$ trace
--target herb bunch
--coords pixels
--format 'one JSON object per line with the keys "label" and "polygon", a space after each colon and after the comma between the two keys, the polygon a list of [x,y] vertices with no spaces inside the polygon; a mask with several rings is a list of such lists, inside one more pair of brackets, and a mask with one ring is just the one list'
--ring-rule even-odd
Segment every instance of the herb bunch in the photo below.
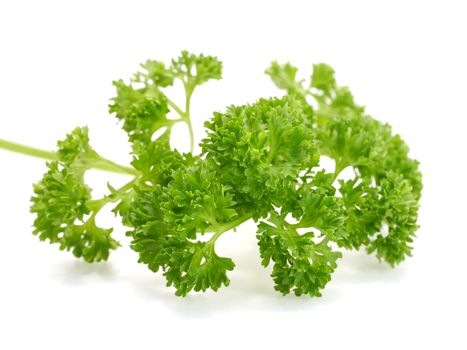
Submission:
{"label": "herb bunch", "polygon": [[[210,80],[221,78],[222,65],[218,58],[184,52],[169,64],[148,59],[128,83],[122,80],[115,81],[116,94],[108,109],[120,122],[132,146],[132,166],[122,166],[102,157],[90,146],[87,127],[77,128],[60,141],[56,152],[47,152],[0,139],[1,148],[49,159],[45,175],[34,187],[31,210],[36,216],[33,233],[41,240],[55,244],[90,263],[108,259],[110,252],[121,245],[112,236],[112,228],[98,227],[95,219],[102,208],[109,204],[127,227],[132,249],[138,253],[140,262],[154,272],[161,270],[169,286],[175,287],[176,295],[185,296],[192,291],[216,290],[229,284],[228,272],[234,270],[235,264],[229,257],[219,256],[215,248],[219,237],[251,219],[256,223],[259,252],[264,266],[272,265],[272,276],[276,290],[283,294],[319,296],[336,268],[342,249],[364,249],[394,267],[411,254],[411,244],[415,235],[422,183],[417,161],[408,157],[409,149],[399,135],[394,135],[390,126],[373,119],[354,100],[349,88],[336,85],[334,70],[326,64],[315,64],[309,81],[297,80],[297,67],[273,62],[266,72],[278,88],[285,91],[284,97],[262,98],[251,104],[229,107],[223,112],[217,112],[205,124],[207,135],[201,142],[201,154],[193,155],[194,140],[190,114],[190,102],[196,88]],[[108,194],[101,198],[94,198],[84,176],[89,169],[99,169],[130,175],[130,181],[119,189],[108,185]],[[192,152],[183,154],[170,147],[172,127],[179,122],[188,124]],[[185,106],[176,105],[164,91],[176,81],[182,82],[185,93]],[[335,161],[335,169],[331,172],[321,169],[320,162],[325,155]],[[341,172],[350,167],[355,175],[351,180],[340,180]],[[168,116],[175,111],[176,118]]]}

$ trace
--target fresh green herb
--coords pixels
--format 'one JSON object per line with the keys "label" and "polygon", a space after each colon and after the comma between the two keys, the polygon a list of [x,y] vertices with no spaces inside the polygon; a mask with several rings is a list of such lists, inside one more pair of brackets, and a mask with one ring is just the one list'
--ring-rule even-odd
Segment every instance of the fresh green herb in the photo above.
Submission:
{"label": "fresh green herb", "polygon": [[[356,104],[348,88],[336,85],[333,68],[324,64],[315,65],[309,82],[296,80],[298,69],[291,65],[274,62],[266,71],[278,88],[286,91],[286,96],[261,99],[253,104],[229,107],[206,122],[207,136],[200,144],[202,151],[201,155],[193,155],[194,141],[190,115],[190,100],[196,88],[210,80],[221,78],[222,65],[215,57],[191,54],[185,51],[169,65],[153,60],[147,61],[128,84],[121,80],[113,82],[118,94],[111,100],[110,112],[118,118],[132,145],[132,167],[121,166],[100,156],[90,146],[87,128],[77,128],[58,144],[58,150],[54,153],[0,140],[0,148],[49,159],[48,171],[34,187],[31,210],[36,216],[34,234],[67,250],[89,262],[107,260],[110,251],[120,246],[112,237],[112,228],[98,228],[95,218],[104,206],[111,205],[127,227],[132,249],[139,253],[139,261],[155,272],[161,270],[169,286],[174,286],[177,295],[184,296],[191,291],[217,290],[229,284],[228,272],[236,267],[231,258],[219,256],[215,249],[217,238],[249,220],[256,222],[259,251],[264,266],[273,265],[272,274],[276,290],[283,294],[319,296],[336,268],[342,248],[355,249],[365,247],[368,252],[394,266],[411,254],[411,244],[417,229],[417,215],[422,186],[418,163],[408,157],[408,147],[399,136],[392,133],[391,128],[367,115],[363,107]],[[100,169],[129,175],[132,179],[118,190],[110,185],[108,195],[94,199],[83,177],[88,169]],[[170,147],[171,128],[178,122],[187,123],[191,144],[191,153],[182,154]],[[177,106],[164,91],[177,80],[182,83],[186,97],[184,107]],[[320,161],[324,155],[335,160],[335,171],[328,172],[320,168]],[[347,180],[340,179],[341,171],[352,168],[355,177]],[[168,117],[172,110],[178,117]]]}

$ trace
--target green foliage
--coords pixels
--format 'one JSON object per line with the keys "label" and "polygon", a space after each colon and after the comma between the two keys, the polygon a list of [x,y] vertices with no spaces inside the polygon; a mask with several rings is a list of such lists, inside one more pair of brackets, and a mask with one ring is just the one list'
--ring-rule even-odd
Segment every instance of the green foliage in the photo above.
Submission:
{"label": "green foliage", "polygon": [[330,239],[334,241],[341,239],[347,236],[349,233],[344,230],[343,226],[345,219],[345,213],[342,201],[324,190],[318,187],[303,186],[299,191],[300,197],[298,203],[300,207],[299,212],[302,215],[294,215],[299,221],[299,226],[303,228],[313,227],[320,230],[320,232]]}
{"label": "green foliage", "polygon": [[165,190],[162,196],[163,204],[163,209],[165,213],[165,222],[175,230],[190,238],[194,238],[197,233],[203,234],[208,230],[216,230],[224,224],[233,220],[237,215],[234,208],[235,204],[231,190],[232,188],[219,182],[217,173],[208,168],[203,161],[199,161],[192,166],[178,169],[174,171],[172,180]]}
{"label": "green foliage", "polygon": [[315,235],[312,231],[300,235],[295,228],[294,228],[285,221],[284,216],[273,212],[267,220],[271,223],[261,222],[258,227],[258,233],[257,237],[263,266],[268,266],[272,260],[274,264],[272,275],[275,285],[275,289],[283,294],[287,294],[292,291],[298,296],[305,294],[312,296],[321,296],[321,291],[330,280],[332,273],[337,266],[336,260],[341,257],[341,253],[333,251],[328,244],[328,238],[322,239],[317,243],[314,242]]}
{"label": "green foliage", "polygon": [[417,222],[418,210],[419,206],[417,196],[412,187],[410,182],[401,175],[396,172],[391,171],[381,182],[380,189],[381,198],[380,203],[381,210],[383,214],[383,222],[387,224],[389,233],[385,236],[378,234],[375,240],[368,245],[368,253],[376,252],[376,256],[380,259],[384,259],[391,265],[397,264],[404,260],[406,256],[410,256],[412,248],[409,244],[412,243],[415,232],[418,228]]}
{"label": "green foliage", "polygon": [[169,111],[167,99],[158,89],[156,85],[151,85],[146,81],[144,87],[136,88],[131,84],[127,84],[122,80],[118,80],[113,83],[117,91],[117,96],[112,99],[113,103],[108,110],[112,113],[115,113],[116,117],[123,122],[123,128],[128,134],[131,141],[139,140],[143,142],[150,142],[152,136],[159,128],[170,126],[172,122],[166,117]]}
{"label": "green foliage", "polygon": [[[137,72],[128,85],[122,80],[113,81],[113,85],[116,87],[117,93],[109,107],[109,112],[114,114],[123,123],[122,127],[128,134],[130,142],[138,141],[149,145],[155,132],[165,127],[170,129],[175,123],[182,121],[187,123],[191,127],[189,112],[189,105],[191,96],[196,87],[212,79],[220,79],[222,75],[222,63],[216,58],[212,56],[198,55],[191,54],[186,51],[182,51],[181,55],[168,66],[161,62],[153,60],[148,60],[142,65],[143,71]],[[173,85],[176,80],[182,81],[186,95],[186,103],[184,111],[168,98],[163,89]],[[180,119],[170,119],[168,115],[170,108],[179,114]]]}
{"label": "green foliage", "polygon": [[265,73],[270,76],[271,80],[275,83],[278,88],[285,90],[291,94],[297,93],[301,93],[303,90],[302,83],[296,80],[296,76],[298,69],[289,63],[281,65],[277,61],[273,61],[268,69],[266,69]]}
{"label": "green foliage", "polygon": [[91,190],[84,182],[84,175],[85,171],[97,164],[102,162],[102,158],[89,146],[88,132],[87,128],[77,128],[62,141],[58,142],[58,160],[47,164],[48,170],[40,182],[34,185],[34,195],[32,199],[31,212],[37,215],[34,224],[35,228],[33,232],[38,235],[41,240],[48,240],[52,243],[58,243],[61,250],[71,250],[76,257],[81,257],[88,262],[107,260],[110,250],[116,249],[120,244],[110,236],[112,229],[100,229],[95,223],[95,217],[101,206],[91,199]]}
{"label": "green foliage", "polygon": [[339,180],[339,188],[346,212],[345,226],[345,230],[351,234],[338,240],[338,244],[349,249],[359,249],[360,247],[369,245],[371,237],[382,229],[383,215],[380,208],[379,201],[378,189],[372,185],[369,179],[356,177],[347,181]]}
{"label": "green foliage", "polygon": [[223,285],[229,286],[229,280],[226,273],[234,268],[234,264],[232,260],[228,258],[220,257],[214,252],[214,243],[210,242],[193,242],[177,232],[156,221],[152,221],[134,232],[134,238],[131,247],[140,254],[139,262],[146,263],[151,270],[155,272],[162,268],[164,276],[166,277],[168,286],[172,285],[177,289],[176,294],[180,296],[184,296],[193,289],[196,291],[205,291],[210,288],[216,291]]}
{"label": "green foliage", "polygon": [[135,143],[134,147],[134,156],[131,165],[141,173],[141,183],[146,183],[152,186],[159,184],[165,186],[169,183],[172,178],[172,172],[183,165],[184,161],[183,157],[178,151],[170,149],[169,134],[166,133],[155,141],[148,143]]}
{"label": "green foliage", "polygon": [[100,160],[99,155],[93,150],[89,144],[88,128],[86,127],[74,129],[71,133],[67,135],[66,139],[57,142],[58,151],[57,152],[58,157],[61,162],[66,165],[74,165],[74,167],[80,167],[85,169],[90,167],[92,163]]}
{"label": "green foliage", "polygon": [[39,239],[44,240],[49,239],[52,244],[58,242],[66,226],[74,224],[76,219],[81,220],[91,211],[85,204],[90,200],[90,189],[82,183],[78,177],[67,169],[60,169],[59,162],[51,162],[46,165],[49,169],[40,182],[34,185],[34,192],[36,196],[32,198],[33,204],[30,211],[37,213],[37,217],[34,223],[35,228],[34,233],[39,234]]}
{"label": "green foliage", "polygon": [[[345,227],[348,235],[335,240],[340,246],[357,249],[364,245],[369,253],[375,252],[377,257],[392,265],[398,264],[411,254],[411,243],[417,228],[418,202],[421,196],[422,180],[417,161],[408,157],[409,149],[399,135],[394,135],[389,125],[381,123],[365,113],[364,108],[356,104],[348,87],[337,87],[332,67],[324,64],[319,64],[314,66],[310,85],[314,90],[302,91],[303,97],[312,96],[318,103],[319,108],[315,112],[315,134],[320,154],[331,157],[336,162],[335,177],[346,167],[353,167],[356,177],[348,182],[340,181],[338,190],[342,196],[347,214]],[[383,223],[388,229],[387,234],[382,235]]]}
{"label": "green foliage", "polygon": [[[58,144],[58,151],[49,156],[48,171],[34,187],[31,210],[35,215],[34,234],[89,262],[105,260],[120,244],[111,237],[112,230],[96,226],[96,216],[105,205],[114,204],[113,211],[127,227],[132,249],[138,254],[138,260],[154,272],[160,271],[179,296],[185,296],[192,291],[216,290],[231,283],[227,274],[236,267],[231,258],[219,256],[215,245],[220,236],[251,219],[256,222],[259,251],[264,266],[271,264],[275,289],[283,294],[320,296],[336,267],[342,249],[364,249],[393,266],[410,256],[415,235],[422,181],[417,162],[409,157],[409,148],[399,135],[395,135],[390,126],[373,119],[354,99],[349,89],[337,85],[333,68],[325,64],[315,64],[309,83],[297,78],[298,69],[290,64],[272,63],[266,73],[279,88],[287,92],[283,98],[261,98],[256,103],[228,107],[224,112],[216,112],[206,124],[207,136],[201,141],[202,155],[193,155],[193,131],[190,118],[190,100],[195,88],[213,79],[221,79],[222,65],[215,57],[183,52],[168,65],[160,61],[148,60],[127,84],[122,80],[113,81],[117,94],[111,101],[110,110],[121,123],[132,145],[132,167],[121,166],[102,157],[89,146],[88,128],[77,128]],[[108,185],[109,193],[102,198],[92,198],[90,189],[84,181],[86,172],[92,168],[132,175],[132,180],[120,188]],[[170,147],[172,126],[183,121],[189,128],[192,150],[184,155]],[[170,99],[165,90],[177,82],[184,88],[186,104],[181,108]],[[320,161],[324,155],[335,160],[335,170],[331,172],[320,169]],[[49,155],[44,151],[9,144],[8,148],[34,155]],[[339,177],[342,170],[353,169],[354,177],[345,181]]]}
{"label": "green foliage", "polygon": [[319,64],[313,64],[313,73],[311,79],[310,86],[317,89],[322,91],[324,96],[330,96],[332,91],[334,91],[336,87],[336,83],[334,75],[334,69],[330,66],[326,64],[323,63]]}
{"label": "green foliage", "polygon": [[[209,164],[199,158],[187,157],[171,175],[171,181],[165,186],[157,185],[153,187],[138,188],[139,199],[134,202],[130,223],[135,229],[128,234],[133,238],[131,247],[140,254],[139,262],[147,264],[150,269],[155,272],[162,268],[168,284],[175,286],[178,295],[185,296],[190,290],[205,291],[208,287],[216,291],[222,285],[229,285],[229,280],[226,273],[234,268],[234,264],[231,259],[217,256],[214,249],[218,236],[229,229],[232,222],[239,219],[235,207],[230,188],[220,183],[215,171],[209,168]],[[197,241],[198,235],[212,234],[210,241]]]}
{"label": "green foliage", "polygon": [[[364,113],[364,109],[353,102],[353,98],[347,89],[338,89],[336,93],[337,101],[332,99],[318,118],[317,129],[317,136],[321,152],[335,160],[337,169],[341,170],[349,166],[353,167],[356,173],[356,179],[360,179],[364,185],[354,190],[347,186],[342,192],[344,198],[350,196],[355,197],[354,191],[360,194],[359,205],[348,205],[350,226],[354,225],[358,227],[350,245],[357,248],[364,244],[369,252],[376,252],[377,257],[385,260],[392,265],[399,263],[410,255],[412,238],[417,227],[416,222],[418,203],[422,186],[418,163],[408,157],[408,148],[398,135],[392,135],[391,126],[379,122]],[[384,238],[379,234],[375,238],[369,239],[381,230],[383,221],[389,225],[389,235]],[[391,223],[395,220],[409,221],[401,229],[397,223]],[[397,219],[388,214],[398,209]],[[400,203],[394,198],[401,198]],[[342,97],[341,91],[347,96]],[[349,242],[343,244],[349,246]],[[361,210],[365,211],[363,216]]]}
{"label": "green foliage", "polygon": [[205,124],[209,132],[208,137],[200,143],[207,159],[213,162],[218,171],[223,183],[227,184],[234,189],[237,194],[234,200],[249,206],[254,218],[262,217],[268,213],[272,205],[280,206],[298,183],[299,172],[316,165],[318,160],[311,130],[311,123],[304,112],[308,110],[301,100],[287,97],[284,98],[260,99],[256,104],[237,107],[231,106],[226,113],[215,113],[213,119]]}
{"label": "green foliage", "polygon": [[171,68],[174,75],[184,83],[188,91],[192,92],[196,86],[203,84],[211,79],[215,79],[217,80],[222,78],[222,64],[216,57],[210,56],[192,54],[186,51],[182,51],[181,55],[177,59],[173,60]]}

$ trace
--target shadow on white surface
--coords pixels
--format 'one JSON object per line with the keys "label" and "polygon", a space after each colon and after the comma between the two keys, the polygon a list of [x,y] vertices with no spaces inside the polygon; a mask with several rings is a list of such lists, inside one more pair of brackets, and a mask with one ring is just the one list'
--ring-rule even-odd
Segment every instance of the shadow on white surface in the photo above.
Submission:
{"label": "shadow on white surface", "polygon": [[110,262],[106,262],[90,264],[76,258],[75,260],[67,261],[57,266],[52,273],[53,278],[60,280],[63,283],[67,285],[81,285],[91,282],[92,277],[107,281],[115,281],[117,278],[118,272],[114,265]]}
{"label": "shadow on white surface", "polygon": [[387,263],[378,261],[378,259],[373,255],[369,255],[363,250],[359,251],[343,251],[343,257],[338,263],[338,267],[334,273],[332,282],[338,285],[360,284],[379,283],[394,283],[405,278],[406,272],[406,266],[405,262],[394,268],[390,267]]}
{"label": "shadow on white surface", "polygon": [[348,291],[358,287],[378,283],[395,283],[404,278],[405,272],[403,266],[394,269],[363,252],[345,252],[331,281],[323,292],[323,297],[319,298],[297,297],[292,294],[283,296],[274,290],[270,275],[271,268],[263,269],[254,246],[241,252],[241,255],[236,257],[237,267],[229,276],[231,280],[231,286],[222,288],[217,292],[193,293],[184,298],[176,297],[173,288],[165,287],[165,280],[161,274],[153,274],[141,265],[137,268],[128,272],[118,271],[114,263],[108,262],[97,264],[89,264],[79,260],[60,265],[53,273],[53,277],[67,285],[76,285],[91,284],[98,280],[117,284],[120,288],[122,283],[127,284],[136,297],[146,303],[156,304],[181,316],[194,318],[207,317],[221,313],[243,310],[252,310],[266,312],[284,312],[308,310],[334,303],[343,297]]}

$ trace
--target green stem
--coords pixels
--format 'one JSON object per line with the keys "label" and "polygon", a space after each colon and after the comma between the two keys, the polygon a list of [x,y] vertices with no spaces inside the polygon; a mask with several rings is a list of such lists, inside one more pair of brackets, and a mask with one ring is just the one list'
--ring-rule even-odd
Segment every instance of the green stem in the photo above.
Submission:
{"label": "green stem", "polygon": [[185,117],[185,112],[184,112],[172,101],[168,98],[166,97],[168,105],[178,114],[179,114],[182,119],[186,118]]}
{"label": "green stem", "polygon": [[206,245],[203,251],[206,250],[210,250],[214,255],[215,253],[214,248],[217,240],[222,234],[240,225],[245,222],[251,218],[251,215],[245,215],[243,216],[238,218],[228,223],[219,225],[214,227],[214,234],[209,240],[206,244]]}
{"label": "green stem", "polygon": [[115,202],[122,198],[123,195],[132,188],[133,188],[136,182],[140,178],[137,176],[132,179],[132,180],[121,187],[115,191],[115,192],[108,196],[104,196],[104,197],[99,199],[91,200],[87,203],[88,207],[94,212],[94,217],[106,204],[110,203]]}
{"label": "green stem", "polygon": [[225,224],[220,224],[212,228],[215,233],[210,239],[208,242],[210,244],[214,244],[217,239],[224,233],[240,225],[245,222],[251,218],[251,215],[245,215]]}
{"label": "green stem", "polygon": [[13,152],[19,153],[39,158],[50,160],[57,160],[58,156],[56,153],[43,150],[24,145],[5,140],[0,139],[0,148]]}
{"label": "green stem", "polygon": [[92,167],[98,170],[102,170],[112,172],[129,175],[133,175],[137,176],[141,174],[139,171],[131,167],[124,166],[116,163],[105,158],[101,158],[100,162],[97,163]]}
{"label": "green stem", "polygon": [[339,162],[338,160],[335,160],[335,169],[333,177],[332,182],[334,182],[342,171],[343,170],[348,166],[343,162]]}
{"label": "green stem", "polygon": [[197,266],[200,264],[201,260],[206,253],[215,255],[215,244],[218,238],[224,233],[238,226],[251,218],[251,215],[245,215],[232,221],[225,224],[219,224],[215,223],[212,227],[212,231],[216,233],[206,242],[206,244],[202,250],[196,253],[193,257],[191,261],[190,266]]}
{"label": "green stem", "polygon": [[185,115],[184,119],[187,125],[189,130],[190,140],[190,153],[193,153],[194,149],[194,133],[190,115],[190,103],[193,90],[187,88],[187,85],[185,85],[186,98],[185,105]]}
{"label": "green stem", "polygon": [[184,121],[188,127],[190,139],[190,152],[193,153],[194,149],[194,133],[192,124],[190,116],[190,104],[191,98],[193,91],[193,89],[189,87],[187,83],[184,80],[183,83],[185,90],[186,97],[185,104],[185,112],[176,104],[171,100],[167,97],[166,97],[168,105],[182,118],[179,121],[178,119],[174,121],[174,124],[180,121]]}
{"label": "green stem", "polygon": [[191,121],[192,120],[188,119],[186,121],[189,131],[190,141],[190,153],[193,153],[194,149],[194,133]]}
{"label": "green stem", "polygon": [[129,182],[124,185],[115,191],[121,193],[123,192],[126,192],[132,188],[133,188],[135,184],[139,178],[140,177],[135,177]]}
{"label": "green stem", "polygon": [[[24,145],[1,139],[0,140],[0,149],[4,149],[13,152],[48,160],[58,160],[58,156],[56,153]],[[139,175],[139,173],[136,169],[129,167],[120,165],[113,162],[104,158],[102,158],[99,162],[94,165],[93,168],[106,171],[118,173],[122,174]]]}
{"label": "green stem", "polygon": [[211,237],[207,243],[207,246],[214,246],[214,245],[217,240],[224,232],[220,231],[217,232]]}

